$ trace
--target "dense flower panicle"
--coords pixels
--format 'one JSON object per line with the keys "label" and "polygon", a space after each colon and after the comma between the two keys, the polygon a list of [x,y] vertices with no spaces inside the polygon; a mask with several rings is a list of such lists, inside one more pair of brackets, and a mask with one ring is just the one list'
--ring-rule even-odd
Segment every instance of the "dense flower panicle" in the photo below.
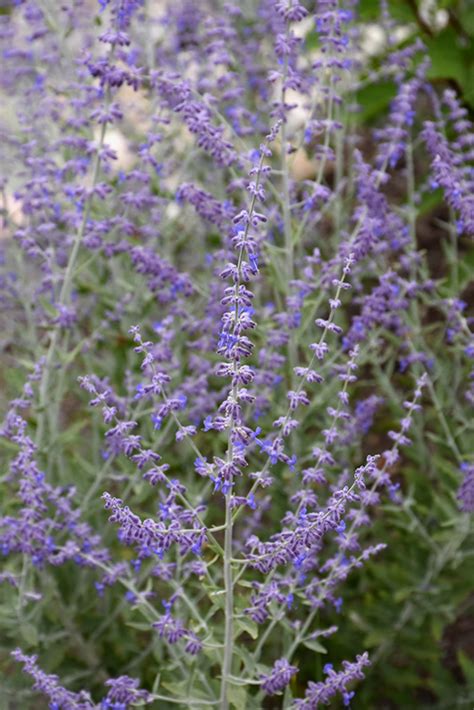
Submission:
{"label": "dense flower panicle", "polygon": [[183,532],[182,527],[189,524],[196,525],[195,515],[187,513],[181,506],[175,504],[176,492],[172,492],[160,506],[161,520],[157,522],[149,518],[143,521],[118,499],[114,498],[107,493],[103,494],[106,509],[112,511],[109,521],[119,524],[119,538],[124,544],[137,546],[141,549],[162,558],[164,554],[173,544],[177,544],[183,554],[192,550],[199,555],[201,546],[206,539],[206,531],[199,527]]}
{"label": "dense flower panicle", "polygon": [[153,628],[157,629],[160,636],[165,638],[170,644],[175,644],[177,641],[186,636],[186,630],[184,629],[180,620],[174,619],[169,612],[158,621],[153,623]]}
{"label": "dense flower panicle", "polygon": [[382,191],[380,186],[387,180],[385,171],[372,170],[370,165],[365,162],[360,152],[356,150],[354,154],[357,174],[356,180],[359,204],[354,211],[354,220],[358,226],[354,242],[351,248],[355,260],[358,261],[366,257],[373,252],[378,253],[390,250],[397,251],[406,246],[409,240],[408,229],[399,215],[389,207],[389,203]]}
{"label": "dense flower panicle", "polygon": [[142,704],[147,704],[153,702],[153,696],[148,692],[139,688],[139,680],[126,676],[120,676],[120,677],[106,681],[105,684],[109,689],[107,695],[100,703],[100,707],[106,710],[118,710],[118,708],[126,708],[138,702]]}
{"label": "dense flower panicle", "polygon": [[73,710],[75,707],[78,710],[92,710],[94,707],[91,697],[84,690],[77,694],[67,690],[60,685],[57,675],[47,674],[41,670],[37,664],[37,656],[33,655],[29,656],[23,653],[18,647],[12,654],[13,658],[18,662],[23,664],[23,669],[34,681],[34,689],[42,693],[48,697],[50,701],[50,707],[56,709]]}
{"label": "dense flower panicle", "polygon": [[474,201],[472,195],[472,175],[469,179],[470,167],[466,176],[455,147],[451,147],[441,129],[432,121],[425,121],[422,135],[432,160],[432,188],[442,187],[446,200],[459,217],[458,227],[460,232],[464,231],[470,235],[474,235]]}
{"label": "dense flower panicle", "polygon": [[464,462],[461,466],[461,470],[464,476],[464,479],[459,488],[457,495],[461,510],[468,513],[474,512],[474,465]]}
{"label": "dense flower panicle", "polygon": [[19,648],[11,654],[17,662],[22,663],[24,672],[31,676],[34,681],[33,688],[47,696],[50,701],[50,709],[55,710],[87,710],[99,707],[105,710],[125,710],[132,704],[138,702],[145,704],[152,702],[153,696],[148,692],[139,688],[139,680],[124,676],[106,681],[105,685],[109,688],[107,694],[98,705],[93,702],[89,694],[84,691],[76,693],[67,690],[59,684],[57,675],[47,674],[36,665],[37,657],[24,654]]}
{"label": "dense flower panicle", "polygon": [[307,512],[303,507],[297,517],[297,526],[295,530],[284,529],[281,533],[275,534],[270,542],[263,543],[253,539],[248,541],[248,546],[256,550],[257,554],[251,551],[249,555],[250,563],[257,569],[264,574],[277,567],[299,559],[305,559],[313,547],[317,546],[328,532],[337,530],[341,524],[347,503],[357,501],[359,497],[346,486],[332,496],[324,510],[316,512]]}
{"label": "dense flower panicle", "polygon": [[179,188],[177,194],[177,199],[187,202],[193,205],[200,216],[219,227],[223,227],[232,215],[230,205],[220,202],[207,192],[191,184],[183,183]]}
{"label": "dense flower panicle", "polygon": [[360,315],[354,317],[351,328],[345,338],[346,347],[352,346],[357,342],[364,342],[371,331],[377,326],[393,332],[402,337],[406,329],[404,323],[403,314],[407,307],[409,300],[406,289],[397,274],[389,271],[381,276],[378,285],[374,287],[371,293],[365,296],[362,303]]}
{"label": "dense flower panicle", "polygon": [[262,688],[268,695],[273,695],[283,690],[288,685],[291,680],[292,676],[296,674],[298,670],[297,667],[290,665],[286,659],[283,658],[276,661],[269,675],[262,677]]}
{"label": "dense flower panicle", "polygon": [[[394,168],[404,156],[411,139],[410,135],[416,114],[416,104],[419,94],[425,87],[425,80],[426,72],[429,67],[429,60],[425,59],[418,65],[415,76],[408,80],[402,64],[400,73],[396,78],[398,86],[397,94],[391,105],[389,124],[384,128],[376,130],[374,135],[379,144],[379,153],[376,159],[376,163],[380,167],[388,164],[389,168]],[[419,51],[425,49],[416,42],[412,50]]]}
{"label": "dense flower panicle", "polygon": [[317,683],[310,682],[306,691],[304,700],[297,700],[294,704],[294,708],[300,708],[315,709],[324,704],[328,704],[336,694],[341,694],[344,705],[349,706],[354,693],[347,688],[354,680],[359,680],[364,678],[364,668],[371,665],[367,653],[365,653],[356,657],[356,661],[352,662],[346,661],[343,662],[343,670],[339,671],[335,671],[330,663],[325,665],[324,670],[327,676],[325,680]]}
{"label": "dense flower panicle", "polygon": [[[255,397],[244,389],[236,390],[242,368],[242,360],[250,356],[253,349],[253,343],[244,333],[255,328],[256,324],[252,318],[253,311],[252,302],[255,295],[242,282],[247,282],[258,273],[258,240],[257,231],[268,219],[256,209],[257,202],[264,200],[264,193],[259,189],[263,174],[264,161],[270,151],[267,146],[275,136],[274,130],[266,137],[266,144],[261,146],[258,166],[254,175],[254,180],[247,187],[251,195],[249,209],[242,209],[233,219],[234,226],[232,240],[236,255],[221,274],[221,278],[228,278],[233,282],[233,286],[226,288],[221,303],[226,309],[222,315],[222,327],[219,337],[217,352],[225,357],[228,362],[220,364],[219,371],[222,375],[232,375],[232,386],[219,409],[224,413],[224,426],[230,430],[229,437],[230,444],[226,462],[216,458],[218,476],[214,478],[215,490],[221,490],[225,496],[233,488],[235,477],[241,476],[241,468],[246,462],[239,449],[244,453],[247,442],[255,438],[252,431],[244,426],[239,401],[254,401]],[[249,374],[253,373],[249,367]]]}
{"label": "dense flower panicle", "polygon": [[41,568],[47,565],[60,566],[71,560],[82,566],[101,564],[109,559],[109,552],[102,544],[100,536],[96,534],[88,523],[81,519],[81,510],[73,504],[77,492],[73,486],[53,486],[47,482],[45,474],[39,467],[37,461],[38,449],[28,432],[28,423],[19,412],[31,406],[34,395],[33,385],[41,379],[45,364],[43,360],[37,363],[23,388],[22,397],[14,400],[0,431],[0,435],[20,448],[10,464],[10,478],[18,487],[18,497],[22,507],[13,514],[0,516],[0,545],[4,555],[21,553],[29,558],[35,567]]}
{"label": "dense flower panicle", "polygon": [[231,142],[224,138],[224,129],[220,126],[216,126],[212,120],[212,112],[205,103],[193,98],[189,85],[176,74],[168,74],[161,72],[154,72],[152,79],[154,87],[170,109],[181,116],[189,131],[197,137],[197,144],[210,154],[219,166],[224,167],[230,166],[237,161],[238,156]]}
{"label": "dense flower panicle", "polygon": [[[380,486],[386,486],[390,497],[396,501],[398,485],[392,482],[388,470],[399,459],[399,445],[406,445],[411,442],[406,435],[412,424],[412,413],[419,408],[419,401],[427,381],[425,374],[417,380],[413,399],[404,403],[407,414],[401,419],[399,432],[392,432],[393,447],[380,456],[369,456],[365,465],[356,470],[353,483],[359,488],[359,495],[352,499],[355,503],[359,503],[361,507],[354,506],[346,512],[345,519],[341,516],[335,520],[337,524],[334,528],[340,535],[339,546],[341,552],[320,567],[312,582],[306,585],[305,594],[310,602],[315,608],[319,608],[329,601],[337,605],[339,599],[334,596],[334,591],[347,577],[351,571],[361,566],[362,562],[384,550],[385,544],[366,547],[357,558],[352,554],[349,558],[347,553],[360,553],[361,549],[359,538],[358,528],[370,524],[370,518],[366,512],[368,507],[379,503],[380,496],[376,489]],[[315,451],[321,462],[321,448]],[[380,467],[379,458],[384,462]],[[306,553],[302,560],[310,556]],[[308,480],[313,481],[311,475]],[[369,486],[371,479],[373,483]]]}

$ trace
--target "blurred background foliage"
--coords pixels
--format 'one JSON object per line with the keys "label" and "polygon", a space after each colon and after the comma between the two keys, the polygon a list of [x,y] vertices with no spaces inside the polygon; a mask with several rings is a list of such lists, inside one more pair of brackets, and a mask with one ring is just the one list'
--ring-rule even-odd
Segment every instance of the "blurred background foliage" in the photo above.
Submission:
{"label": "blurred background foliage", "polygon": [[[388,0],[389,13],[392,18],[402,24],[407,24],[411,31],[405,42],[411,41],[416,34],[425,42],[431,61],[431,67],[427,76],[434,82],[448,82],[455,88],[472,110],[474,109],[474,2],[470,0],[404,0],[400,2],[396,0]],[[359,11],[361,20],[375,23],[380,20],[380,0],[360,0]],[[372,86],[375,101],[376,89]]]}

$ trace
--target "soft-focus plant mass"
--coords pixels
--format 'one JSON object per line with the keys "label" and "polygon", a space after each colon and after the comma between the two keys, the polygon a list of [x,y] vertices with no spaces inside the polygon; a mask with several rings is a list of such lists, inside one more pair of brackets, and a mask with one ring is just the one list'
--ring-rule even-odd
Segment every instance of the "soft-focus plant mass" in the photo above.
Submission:
{"label": "soft-focus plant mass", "polygon": [[342,0],[9,0],[0,3],[2,152],[0,269],[2,418],[0,625],[1,708],[236,708],[473,708],[474,699],[474,576],[472,565],[474,488],[474,129],[471,121],[474,18],[470,2],[431,3]]}

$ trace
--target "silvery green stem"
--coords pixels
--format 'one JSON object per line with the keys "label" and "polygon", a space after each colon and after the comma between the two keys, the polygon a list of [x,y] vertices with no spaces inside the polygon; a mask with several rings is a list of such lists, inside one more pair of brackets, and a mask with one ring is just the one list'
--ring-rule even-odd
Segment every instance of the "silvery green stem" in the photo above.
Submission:
{"label": "silvery green stem", "polygon": [[228,678],[231,673],[232,668],[233,646],[233,613],[234,609],[233,590],[232,557],[232,545],[233,527],[231,503],[232,490],[230,489],[226,495],[226,508],[225,531],[224,554],[224,574],[225,596],[225,621],[224,644],[224,654],[222,666],[220,705],[221,710],[226,710],[229,706],[227,696]]}
{"label": "silvery green stem", "polygon": [[[51,381],[51,377],[54,361],[60,338],[60,328],[57,324],[53,330],[44,365],[39,388],[39,411],[37,424],[36,445],[40,447],[44,436],[46,413],[46,409]],[[76,233],[66,269],[64,279],[59,296],[58,302],[63,305],[68,303],[71,295],[73,279],[73,274],[75,269],[80,247],[82,243],[86,226],[90,211],[91,201],[91,196],[85,206],[80,227]],[[100,150],[104,143],[107,123],[103,123],[98,148],[95,158],[92,177],[92,189],[97,181],[100,169]]]}

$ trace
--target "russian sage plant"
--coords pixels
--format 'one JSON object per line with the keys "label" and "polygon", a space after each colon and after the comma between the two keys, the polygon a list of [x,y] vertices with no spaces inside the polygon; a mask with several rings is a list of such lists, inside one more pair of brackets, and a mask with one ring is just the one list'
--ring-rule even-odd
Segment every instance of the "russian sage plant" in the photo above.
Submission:
{"label": "russian sage plant", "polygon": [[[7,3],[0,16],[4,66],[2,126],[2,352],[4,393],[0,587],[4,641],[0,657],[6,708],[32,707],[41,696],[53,709],[153,707],[237,708],[402,707],[452,699],[453,680],[444,675],[424,688],[425,669],[442,659],[415,655],[422,641],[404,635],[415,625],[442,641],[472,589],[472,575],[458,574],[469,554],[474,494],[473,406],[474,402],[472,269],[474,225],[474,129],[460,94],[430,81],[430,59],[419,35],[393,21],[385,1],[377,10],[383,48],[370,52],[356,0],[245,0],[241,2],[174,0],[76,0],[72,3],[20,0]],[[366,87],[391,89],[381,117],[372,124],[363,119]],[[473,700],[464,675],[457,687],[462,702]]]}

